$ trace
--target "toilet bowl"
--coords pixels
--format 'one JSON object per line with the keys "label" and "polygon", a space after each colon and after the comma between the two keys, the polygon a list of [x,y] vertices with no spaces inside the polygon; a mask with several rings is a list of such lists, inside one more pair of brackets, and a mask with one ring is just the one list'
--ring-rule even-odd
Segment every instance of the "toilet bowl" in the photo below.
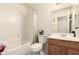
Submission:
{"label": "toilet bowl", "polygon": [[31,45],[32,52],[39,52],[42,48],[42,44],[40,43],[35,43]]}
{"label": "toilet bowl", "polygon": [[41,51],[43,47],[43,45],[46,41],[46,35],[39,35],[39,43],[35,43],[31,45],[31,49],[33,49],[31,51],[35,53],[39,52],[40,55],[41,53]]}

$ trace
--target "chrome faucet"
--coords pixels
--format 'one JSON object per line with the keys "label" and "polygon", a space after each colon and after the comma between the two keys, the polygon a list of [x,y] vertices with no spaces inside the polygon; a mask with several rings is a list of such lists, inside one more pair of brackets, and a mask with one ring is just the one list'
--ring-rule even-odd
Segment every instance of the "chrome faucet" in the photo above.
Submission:
{"label": "chrome faucet", "polygon": [[71,32],[75,35],[73,36],[76,37],[76,32],[74,31]]}

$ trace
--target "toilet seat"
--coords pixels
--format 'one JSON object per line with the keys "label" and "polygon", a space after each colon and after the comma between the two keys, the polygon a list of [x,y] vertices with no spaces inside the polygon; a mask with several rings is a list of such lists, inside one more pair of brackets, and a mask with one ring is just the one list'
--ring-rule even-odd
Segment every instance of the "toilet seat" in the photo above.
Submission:
{"label": "toilet seat", "polygon": [[31,47],[33,52],[36,52],[41,50],[42,48],[42,44],[40,43],[34,43],[36,44],[32,44]]}

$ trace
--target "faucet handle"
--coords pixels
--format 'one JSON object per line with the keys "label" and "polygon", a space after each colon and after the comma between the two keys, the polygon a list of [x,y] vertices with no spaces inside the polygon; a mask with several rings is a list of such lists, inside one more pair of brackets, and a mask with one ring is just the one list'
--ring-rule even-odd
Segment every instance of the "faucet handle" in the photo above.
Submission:
{"label": "faucet handle", "polygon": [[75,31],[72,31],[72,33],[75,33]]}

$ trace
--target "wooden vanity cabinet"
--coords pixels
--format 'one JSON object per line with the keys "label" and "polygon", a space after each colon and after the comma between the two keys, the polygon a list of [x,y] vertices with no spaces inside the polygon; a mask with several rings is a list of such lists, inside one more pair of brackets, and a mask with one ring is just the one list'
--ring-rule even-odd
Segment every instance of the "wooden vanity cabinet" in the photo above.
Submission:
{"label": "wooden vanity cabinet", "polygon": [[62,51],[63,51],[61,47],[56,45],[50,45],[48,48],[48,54],[53,55],[59,55],[63,54]]}
{"label": "wooden vanity cabinet", "polygon": [[49,37],[48,42],[48,55],[79,55],[79,42],[68,41],[56,39],[50,39]]}

